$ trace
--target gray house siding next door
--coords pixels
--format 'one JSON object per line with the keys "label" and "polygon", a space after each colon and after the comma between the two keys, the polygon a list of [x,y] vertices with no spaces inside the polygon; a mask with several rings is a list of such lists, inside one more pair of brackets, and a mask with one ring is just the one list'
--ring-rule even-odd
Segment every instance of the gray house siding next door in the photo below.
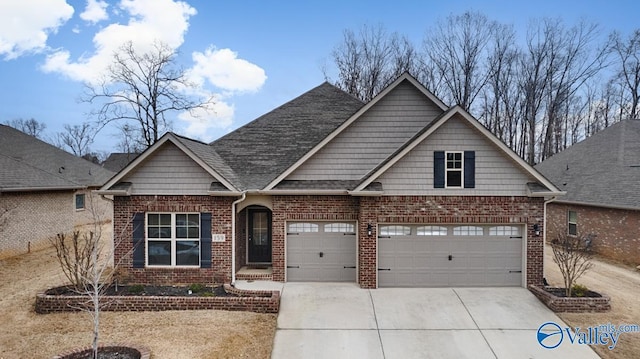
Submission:
{"label": "gray house siding next door", "polygon": [[471,224],[450,226],[428,225],[381,225],[379,229],[378,250],[378,287],[471,287],[494,286],[522,286],[523,250],[522,226],[505,225],[481,226]]}
{"label": "gray house siding next door", "polygon": [[351,222],[288,222],[287,227],[286,245],[287,281],[352,282],[356,282],[356,242],[355,223]]}

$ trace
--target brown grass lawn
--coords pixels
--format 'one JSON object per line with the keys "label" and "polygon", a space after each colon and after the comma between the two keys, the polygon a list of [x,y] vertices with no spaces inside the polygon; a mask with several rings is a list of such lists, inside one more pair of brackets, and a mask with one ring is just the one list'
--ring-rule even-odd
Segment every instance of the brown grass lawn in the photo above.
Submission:
{"label": "brown grass lawn", "polygon": [[[130,342],[150,348],[153,358],[270,358],[276,325],[276,316],[271,314],[204,310],[200,311],[136,312],[103,312],[101,323],[101,343]],[[47,358],[76,347],[90,346],[92,338],[92,322],[87,313],[36,314],[33,309],[36,293],[51,287],[62,285],[65,281],[52,248],[42,250],[12,258],[0,260],[0,359]]]}
{"label": "brown grass lawn", "polygon": [[[560,318],[570,326],[583,328],[610,323],[617,326],[621,324],[631,324],[640,325],[640,273],[632,267],[624,266],[599,259],[592,260],[595,266],[576,282],[597,292],[611,296],[612,310],[606,313],[559,313]],[[592,346],[602,358],[629,359],[635,359],[640,358],[640,333],[622,333],[615,349],[610,350],[603,346]],[[548,245],[545,249],[545,276],[551,285],[561,287],[563,282],[558,267],[553,261],[551,249]]]}

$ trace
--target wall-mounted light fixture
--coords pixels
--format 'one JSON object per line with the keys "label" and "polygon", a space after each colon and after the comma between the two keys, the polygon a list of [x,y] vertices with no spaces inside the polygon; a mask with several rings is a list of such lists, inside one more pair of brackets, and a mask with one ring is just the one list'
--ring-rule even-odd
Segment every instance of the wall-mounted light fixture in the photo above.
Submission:
{"label": "wall-mounted light fixture", "polygon": [[367,235],[370,236],[372,235],[373,226],[369,223],[368,225],[367,223]]}
{"label": "wall-mounted light fixture", "polygon": [[535,236],[540,236],[540,227],[538,223],[534,223],[536,224],[533,224],[533,228]]}

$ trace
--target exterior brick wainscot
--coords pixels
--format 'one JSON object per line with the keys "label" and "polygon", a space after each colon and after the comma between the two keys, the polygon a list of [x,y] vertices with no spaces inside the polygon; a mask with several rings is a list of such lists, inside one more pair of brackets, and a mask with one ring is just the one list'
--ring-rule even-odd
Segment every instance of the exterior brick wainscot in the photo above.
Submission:
{"label": "exterior brick wainscot", "polygon": [[548,307],[555,312],[570,312],[574,313],[587,312],[605,312],[611,310],[610,299],[607,295],[603,295],[600,297],[557,297],[547,291],[542,287],[534,285],[530,285],[529,290]]}
{"label": "exterior brick wainscot", "polygon": [[[106,302],[102,311],[156,311],[179,310],[195,310],[210,309],[236,311],[249,311],[259,313],[278,313],[280,302],[280,291],[255,291],[238,289],[225,284],[226,291],[237,296],[217,297],[196,296],[192,297],[160,296],[104,296]],[[36,297],[35,311],[40,314],[45,314],[59,312],[70,312],[79,311],[79,307],[87,301],[87,297],[80,295],[71,296],[67,295],[48,295],[44,293],[38,293]]]}

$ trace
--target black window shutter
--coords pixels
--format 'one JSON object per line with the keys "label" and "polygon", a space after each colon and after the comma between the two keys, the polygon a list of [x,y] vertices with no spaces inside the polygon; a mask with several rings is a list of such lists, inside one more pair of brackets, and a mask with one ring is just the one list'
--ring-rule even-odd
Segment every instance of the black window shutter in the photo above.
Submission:
{"label": "black window shutter", "polygon": [[133,219],[133,268],[144,268],[145,264],[145,228],[144,213],[135,213]]}
{"label": "black window shutter", "polygon": [[445,188],[445,151],[434,151],[434,188]]}
{"label": "black window shutter", "polygon": [[212,223],[212,213],[201,213],[200,218],[200,232],[201,230],[200,238],[201,260],[201,268],[212,268],[212,235],[211,231]]}
{"label": "black window shutter", "polygon": [[464,151],[464,188],[475,188],[475,151]]}

